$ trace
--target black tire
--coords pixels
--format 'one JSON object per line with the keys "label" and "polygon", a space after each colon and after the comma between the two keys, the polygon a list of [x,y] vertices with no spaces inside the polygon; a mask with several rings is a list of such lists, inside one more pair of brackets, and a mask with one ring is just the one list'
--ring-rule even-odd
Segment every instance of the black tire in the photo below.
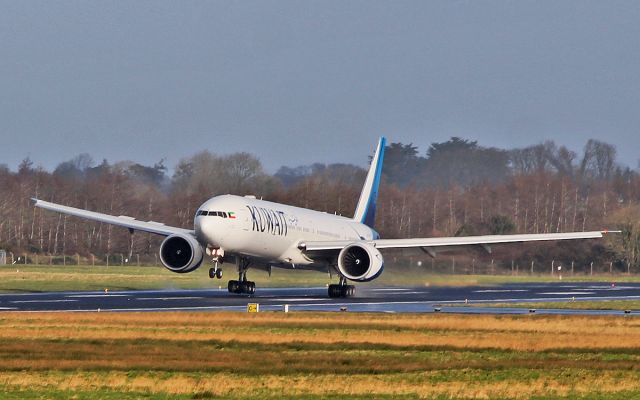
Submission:
{"label": "black tire", "polygon": [[254,294],[256,289],[256,287],[255,282],[248,282],[248,293],[250,294]]}
{"label": "black tire", "polygon": [[239,289],[240,287],[239,282],[234,280],[230,280],[228,283],[228,291],[231,293],[239,293]]}
{"label": "black tire", "polygon": [[328,294],[330,298],[335,298],[342,297],[340,285],[331,284],[328,288]]}
{"label": "black tire", "polygon": [[223,273],[222,269],[217,269],[217,271],[215,273],[215,277],[218,279],[222,279],[223,277]]}
{"label": "black tire", "polygon": [[216,272],[214,268],[210,268],[209,271],[209,278],[212,279],[216,277]]}

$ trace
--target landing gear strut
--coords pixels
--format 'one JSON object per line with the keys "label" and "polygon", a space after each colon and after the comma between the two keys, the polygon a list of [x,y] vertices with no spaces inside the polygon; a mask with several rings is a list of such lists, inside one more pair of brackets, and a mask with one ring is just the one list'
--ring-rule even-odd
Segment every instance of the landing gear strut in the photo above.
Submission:
{"label": "landing gear strut", "polygon": [[328,293],[329,297],[333,298],[337,298],[342,297],[342,298],[351,297],[355,295],[355,285],[348,285],[346,278],[341,276],[339,284],[333,284],[329,285],[328,289]]}
{"label": "landing gear strut", "polygon": [[230,293],[245,294],[254,294],[256,287],[255,282],[251,281],[248,281],[246,275],[250,262],[247,258],[240,258],[238,262],[238,266],[239,280],[230,280],[228,283],[228,290]]}
{"label": "landing gear strut", "polygon": [[212,256],[213,267],[209,269],[209,277],[212,279],[216,278],[221,280],[223,276],[223,272],[220,266],[223,262],[224,258],[224,250],[220,248],[212,248],[207,245],[207,254]]}

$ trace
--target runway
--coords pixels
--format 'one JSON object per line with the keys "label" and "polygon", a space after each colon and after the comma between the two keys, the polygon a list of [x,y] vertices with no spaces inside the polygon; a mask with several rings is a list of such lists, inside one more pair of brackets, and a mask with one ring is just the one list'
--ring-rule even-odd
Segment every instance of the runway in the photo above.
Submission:
{"label": "runway", "polygon": [[[329,299],[326,287],[304,288],[258,288],[254,296],[229,294],[226,289],[190,290],[156,290],[93,292],[61,292],[0,294],[0,311],[29,312],[47,311],[52,312],[72,311],[83,312],[109,311],[113,312],[154,311],[245,311],[248,303],[258,303],[261,311],[282,311],[287,304],[289,311],[338,311],[361,312],[416,313],[469,313],[512,314],[531,313],[530,309],[510,307],[502,308],[464,306],[476,303],[514,303],[521,302],[635,300],[640,299],[640,284],[636,283],[613,285],[609,283],[554,283],[510,284],[494,286],[436,287],[391,287],[359,286],[356,297],[345,299]],[[632,310],[626,314],[623,310],[579,310],[535,309],[537,314],[636,315],[640,315],[640,310]]]}

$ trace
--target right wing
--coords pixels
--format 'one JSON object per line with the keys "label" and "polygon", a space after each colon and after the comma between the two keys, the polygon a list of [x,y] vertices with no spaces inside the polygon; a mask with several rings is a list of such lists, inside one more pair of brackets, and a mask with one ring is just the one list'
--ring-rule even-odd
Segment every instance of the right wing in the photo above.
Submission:
{"label": "right wing", "polygon": [[193,235],[195,231],[186,229],[168,226],[158,222],[150,221],[140,221],[128,216],[115,216],[76,208],[57,204],[33,198],[32,199],[35,206],[40,208],[86,219],[95,221],[119,226],[127,228],[160,235],[165,236],[169,236],[173,234],[188,234]]}
{"label": "right wing", "polygon": [[435,254],[435,249],[448,250],[462,246],[468,246],[479,245],[484,247],[489,250],[489,246],[493,244],[500,244],[537,241],[551,241],[585,239],[601,238],[604,233],[616,231],[592,231],[590,232],[552,233],[542,234],[487,235],[481,236],[453,237],[414,238],[404,239],[386,239],[354,241],[355,240],[316,241],[312,241],[300,243],[299,247],[303,250],[310,251],[340,250],[346,246],[353,243],[364,242],[370,244],[379,249],[400,248],[421,248],[431,254]]}

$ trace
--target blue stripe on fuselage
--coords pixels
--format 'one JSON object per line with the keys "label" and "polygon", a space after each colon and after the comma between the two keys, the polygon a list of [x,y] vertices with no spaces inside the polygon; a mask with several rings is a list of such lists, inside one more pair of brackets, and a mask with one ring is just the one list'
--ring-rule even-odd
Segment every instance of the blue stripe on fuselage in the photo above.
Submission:
{"label": "blue stripe on fuselage", "polygon": [[374,180],[367,204],[365,212],[361,221],[360,222],[372,228],[374,227],[377,200],[379,184],[381,179],[381,174],[383,162],[386,143],[386,138],[382,137],[380,140],[380,153],[375,168],[375,175]]}

